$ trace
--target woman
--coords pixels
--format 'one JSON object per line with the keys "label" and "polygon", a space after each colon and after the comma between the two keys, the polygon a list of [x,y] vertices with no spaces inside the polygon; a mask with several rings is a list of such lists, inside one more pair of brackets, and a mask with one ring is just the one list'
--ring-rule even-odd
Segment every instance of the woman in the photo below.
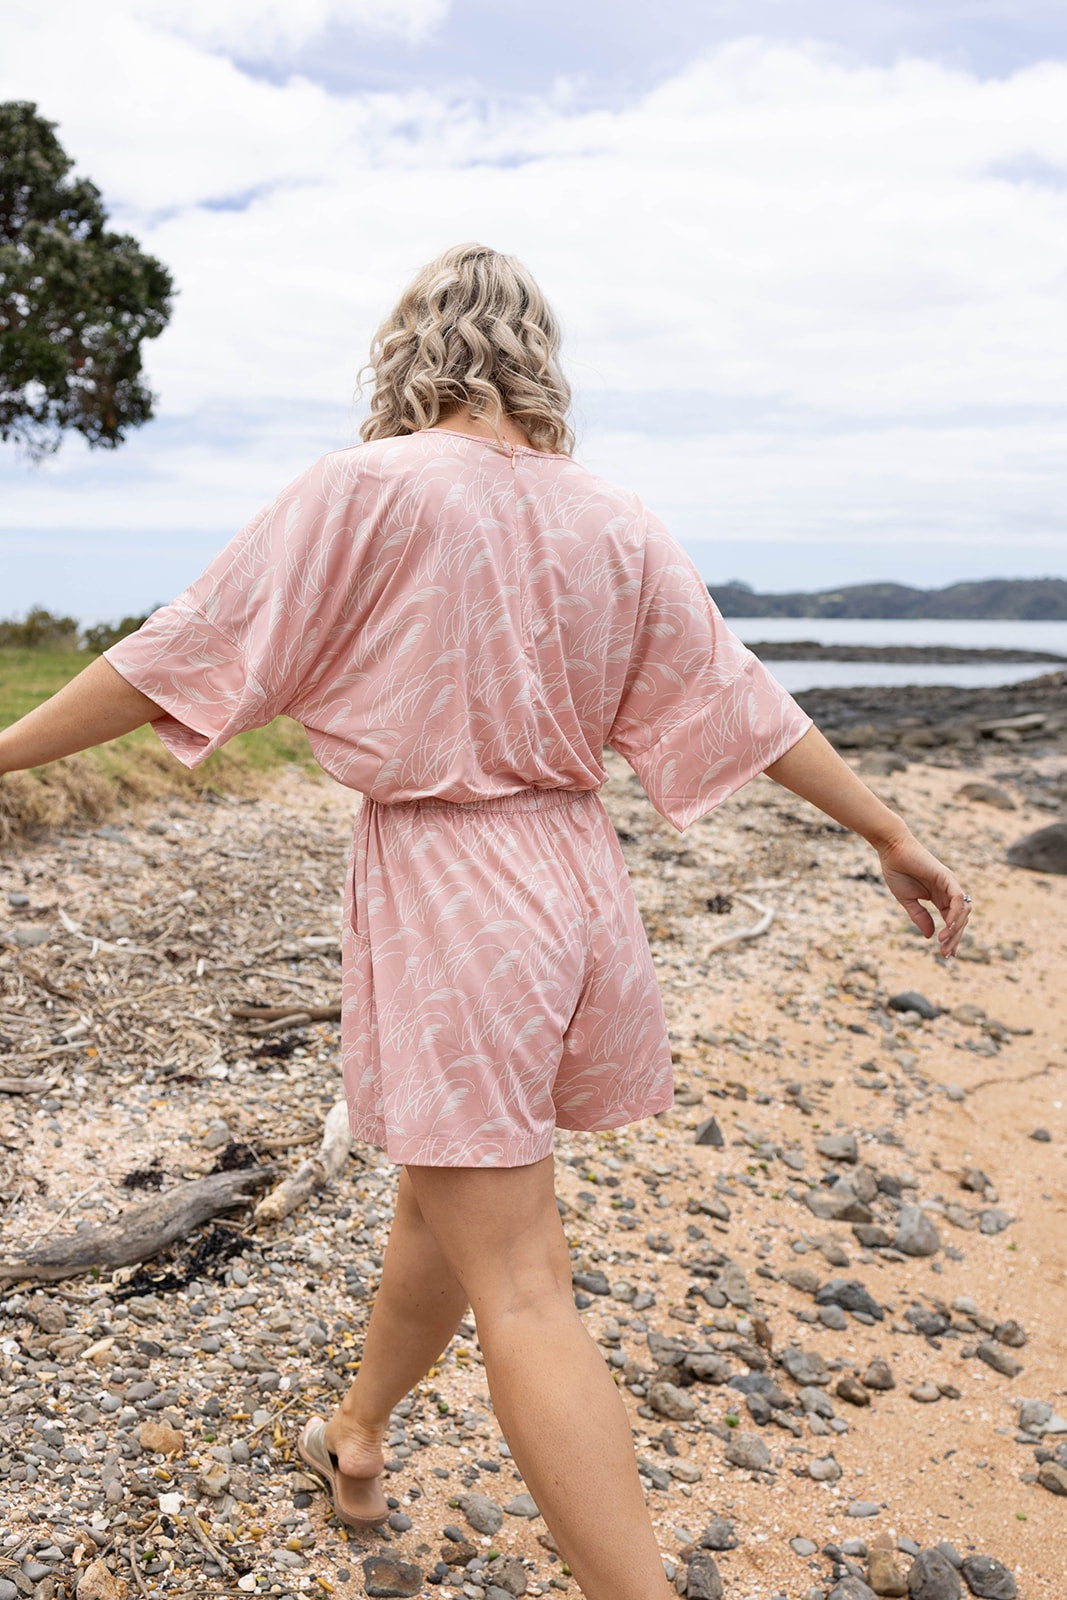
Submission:
{"label": "woman", "polygon": [[322,767],[363,796],[347,883],[343,937],[343,1077],[353,1135],[383,1147],[400,1166],[396,1210],[357,1379],[331,1419],[307,1424],[299,1448],[330,1482],[339,1515],[358,1528],[385,1518],[382,1441],[392,1409],[435,1363],[472,1307],[495,1411],[513,1457],[587,1600],[665,1600],[670,1591],[641,1489],[624,1402],[573,1304],[570,1257],[553,1191],[553,1130],[613,1128],[673,1104],[671,1061],[654,969],[616,836],[598,796],[606,744],[630,761],[657,809],[682,829],[762,771],[874,845],[889,887],[927,938],[939,911],[941,953],[955,955],[970,908],[955,879],[845,765],[797,705],[724,625],[691,561],[642,504],[573,463],[557,322],[521,264],[480,246],[459,246],[422,270],[378,333],[372,355],[375,387],[362,444],[319,460],[250,523],[187,591],[0,738],[0,772],[38,765],[152,722],[164,742],[191,767],[234,734],[285,711],[304,723]]}

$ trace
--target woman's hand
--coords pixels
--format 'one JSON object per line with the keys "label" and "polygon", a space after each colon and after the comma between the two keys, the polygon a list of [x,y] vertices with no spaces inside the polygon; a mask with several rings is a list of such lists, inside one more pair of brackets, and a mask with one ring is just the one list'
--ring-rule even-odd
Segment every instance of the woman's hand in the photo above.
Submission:
{"label": "woman's hand", "polygon": [[954,874],[906,830],[877,848],[886,884],[924,937],[930,938],[935,930],[934,919],[921,901],[932,903],[945,923],[938,934],[942,957],[955,957],[970,914],[971,906]]}

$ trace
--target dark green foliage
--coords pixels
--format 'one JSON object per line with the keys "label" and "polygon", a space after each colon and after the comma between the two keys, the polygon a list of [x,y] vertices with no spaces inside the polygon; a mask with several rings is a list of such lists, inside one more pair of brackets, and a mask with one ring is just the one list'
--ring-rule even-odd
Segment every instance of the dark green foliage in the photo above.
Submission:
{"label": "dark green foliage", "polygon": [[83,630],[84,648],[97,653],[101,653],[123,638],[138,630],[148,618],[147,614],[134,617],[126,616],[118,624],[100,623]]}
{"label": "dark green foliage", "polygon": [[77,649],[79,645],[79,624],[73,618],[54,615],[42,606],[31,609],[23,621],[0,621],[0,648],[35,649]]}
{"label": "dark green foliage", "polygon": [[1042,579],[993,579],[953,584],[941,589],[924,590],[894,583],[875,583],[855,585],[832,591],[779,593],[756,593],[746,583],[709,584],[709,590],[723,614],[730,617],[990,619],[1041,621],[1067,619],[1067,580],[1046,577]]}
{"label": "dark green foliage", "polygon": [[0,102],[0,438],[20,444],[34,461],[55,451],[68,431],[80,432],[92,447],[116,448],[128,431],[151,418],[153,397],[141,381],[141,341],[158,336],[170,318],[172,278],[158,260],[143,253],[132,236],[109,231],[99,189],[87,179],[69,176],[73,164],[54,135],[55,124],[40,117],[33,102]]}

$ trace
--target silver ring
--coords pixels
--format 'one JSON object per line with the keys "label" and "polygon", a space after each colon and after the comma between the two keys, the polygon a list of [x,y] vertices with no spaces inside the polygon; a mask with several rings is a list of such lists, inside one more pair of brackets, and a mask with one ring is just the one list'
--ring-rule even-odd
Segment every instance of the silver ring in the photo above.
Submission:
{"label": "silver ring", "polygon": [[965,894],[963,898],[965,904],[971,904],[972,902],[971,896]]}

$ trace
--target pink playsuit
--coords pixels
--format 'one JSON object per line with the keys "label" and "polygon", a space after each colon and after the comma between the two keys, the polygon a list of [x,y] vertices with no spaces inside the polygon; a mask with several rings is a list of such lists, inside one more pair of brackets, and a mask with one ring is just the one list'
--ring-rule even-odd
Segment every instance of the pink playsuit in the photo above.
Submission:
{"label": "pink playsuit", "polygon": [[690,558],[636,497],[608,485],[569,458],[434,430],[336,451],[315,462],[249,523],[185,592],[105,654],[116,670],[165,710],[153,727],[179,759],[193,767],[235,734],[286,713],[305,725],[316,760],[342,784],[363,793],[344,896],[342,1074],[353,1136],[384,1148],[393,1162],[439,1166],[516,1166],[550,1153],[555,1128],[606,1130],[673,1104],[672,1063],[655,971],[618,840],[599,797],[606,745],[632,765],[657,811],[682,830],[786,752],[812,724],[806,714],[724,624]]}

